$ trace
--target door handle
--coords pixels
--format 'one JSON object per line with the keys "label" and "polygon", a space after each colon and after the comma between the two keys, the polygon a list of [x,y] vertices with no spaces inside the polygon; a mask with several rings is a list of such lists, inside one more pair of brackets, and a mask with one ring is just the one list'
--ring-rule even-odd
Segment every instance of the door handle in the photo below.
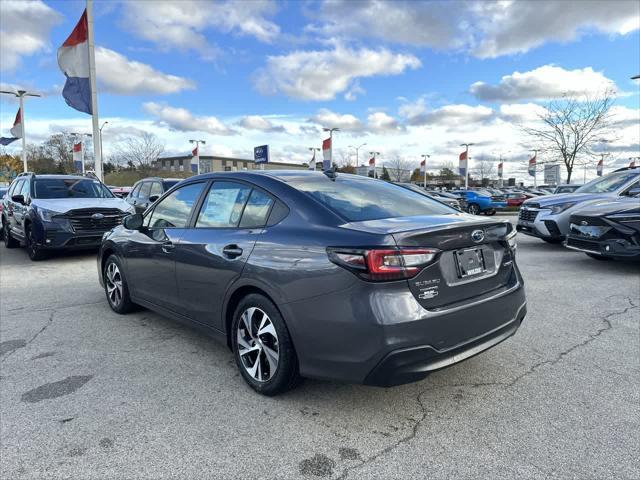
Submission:
{"label": "door handle", "polygon": [[171,242],[166,242],[162,244],[162,251],[165,253],[171,253],[175,247],[175,245]]}
{"label": "door handle", "polygon": [[232,244],[224,247],[222,251],[225,256],[231,259],[241,256],[243,252],[243,249],[234,244]]}

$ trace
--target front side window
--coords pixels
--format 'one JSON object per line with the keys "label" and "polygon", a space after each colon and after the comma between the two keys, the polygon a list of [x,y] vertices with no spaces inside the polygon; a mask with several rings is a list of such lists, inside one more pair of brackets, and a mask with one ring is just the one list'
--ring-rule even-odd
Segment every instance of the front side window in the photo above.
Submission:
{"label": "front side window", "polygon": [[237,227],[240,221],[244,207],[251,191],[251,187],[243,184],[232,182],[221,181],[214,183],[210,189],[200,212],[196,223],[196,227],[207,228],[230,228]]}
{"label": "front side window", "polygon": [[14,182],[11,187],[8,196],[12,197],[11,196],[20,194],[20,193],[24,180],[19,180],[15,182]]}
{"label": "front side window", "polygon": [[140,188],[139,193],[139,197],[144,199],[149,198],[151,189],[151,182],[143,182]]}
{"label": "front side window", "polygon": [[396,185],[385,182],[353,178],[354,176],[338,174],[334,181],[325,176],[315,176],[311,178],[306,176],[295,177],[288,181],[293,187],[308,194],[347,220],[353,222],[399,217],[427,215],[437,215],[458,214],[458,211],[441,203],[420,194]]}
{"label": "front side window", "polygon": [[45,199],[78,198],[115,198],[107,187],[97,180],[68,178],[35,178],[32,198]]}
{"label": "front side window", "polygon": [[154,182],[151,184],[150,195],[151,196],[155,196],[160,197],[163,193],[161,185],[159,182]]}
{"label": "front side window", "polygon": [[176,190],[160,202],[146,218],[145,225],[149,228],[184,228],[187,226],[193,206],[198,199],[203,188],[204,183],[200,183],[190,184]]}
{"label": "front side window", "polygon": [[30,192],[30,182],[29,180],[25,180],[23,183],[20,193],[26,200],[29,196]]}

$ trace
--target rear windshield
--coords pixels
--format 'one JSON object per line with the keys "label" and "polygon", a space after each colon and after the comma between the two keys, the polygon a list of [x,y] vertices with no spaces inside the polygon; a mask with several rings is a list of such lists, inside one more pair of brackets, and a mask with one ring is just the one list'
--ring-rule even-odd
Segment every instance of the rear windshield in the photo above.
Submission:
{"label": "rear windshield", "polygon": [[49,179],[42,178],[34,180],[34,198],[44,199],[67,198],[113,198],[113,195],[108,188],[98,181],[89,179],[75,179],[71,178]]}
{"label": "rear windshield", "polygon": [[413,191],[387,182],[381,181],[355,179],[351,176],[338,175],[334,181],[323,177],[290,179],[289,183],[295,188],[310,195],[345,219],[351,222],[410,216],[427,215],[458,214],[456,210]]}

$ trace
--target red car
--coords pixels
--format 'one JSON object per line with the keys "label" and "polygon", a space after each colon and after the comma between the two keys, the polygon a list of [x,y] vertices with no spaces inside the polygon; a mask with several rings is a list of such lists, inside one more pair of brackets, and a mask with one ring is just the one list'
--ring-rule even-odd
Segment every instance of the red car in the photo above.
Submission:
{"label": "red car", "polygon": [[534,196],[526,193],[508,193],[506,195],[507,207],[519,207],[526,200]]}
{"label": "red car", "polygon": [[120,198],[126,198],[130,192],[132,188],[133,187],[123,187],[109,186],[110,191],[116,196]]}

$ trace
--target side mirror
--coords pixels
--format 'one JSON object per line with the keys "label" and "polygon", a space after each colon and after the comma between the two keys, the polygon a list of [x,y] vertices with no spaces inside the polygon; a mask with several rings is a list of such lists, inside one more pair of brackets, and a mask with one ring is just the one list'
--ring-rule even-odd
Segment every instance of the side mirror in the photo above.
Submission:
{"label": "side mirror", "polygon": [[148,200],[150,202],[148,203],[153,203],[160,197],[157,195],[154,195],[150,196]]}
{"label": "side mirror", "polygon": [[11,197],[12,201],[24,205],[25,201],[25,199],[23,195],[19,194],[15,195],[14,195]]}
{"label": "side mirror", "polygon": [[126,229],[133,230],[138,230],[142,227],[143,223],[143,216],[139,213],[129,215],[123,219],[123,224]]}
{"label": "side mirror", "polygon": [[627,193],[628,196],[633,197],[640,196],[640,184],[639,186],[635,186],[630,189]]}

